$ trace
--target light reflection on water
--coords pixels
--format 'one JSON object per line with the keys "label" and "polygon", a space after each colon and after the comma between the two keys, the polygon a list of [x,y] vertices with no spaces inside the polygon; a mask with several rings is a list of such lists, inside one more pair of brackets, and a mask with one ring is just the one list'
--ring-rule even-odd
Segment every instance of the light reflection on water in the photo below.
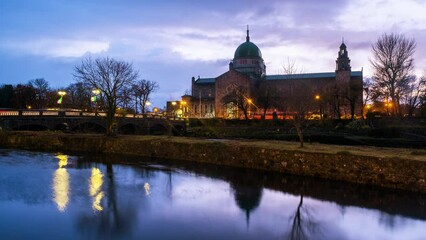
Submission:
{"label": "light reflection on water", "polygon": [[66,169],[65,168],[68,162],[68,155],[59,154],[55,157],[58,159],[58,169],[54,171],[53,178],[53,192],[54,194],[53,199],[56,204],[59,211],[61,212],[65,211],[66,208],[69,201],[69,194],[70,190],[69,181],[69,175]]}
{"label": "light reflection on water", "polygon": [[103,175],[99,168],[93,167],[92,169],[90,178],[89,183],[89,191],[93,201],[92,208],[95,211],[101,211],[104,209],[101,205],[101,201],[104,195],[103,191],[102,190],[103,179]]}
{"label": "light reflection on water", "polygon": [[358,186],[283,175],[206,165],[146,160],[134,166],[105,164],[97,161],[110,161],[105,157],[77,157],[58,154],[35,153],[22,151],[0,150],[0,239],[423,239],[426,226],[426,208],[423,195],[379,190]]}

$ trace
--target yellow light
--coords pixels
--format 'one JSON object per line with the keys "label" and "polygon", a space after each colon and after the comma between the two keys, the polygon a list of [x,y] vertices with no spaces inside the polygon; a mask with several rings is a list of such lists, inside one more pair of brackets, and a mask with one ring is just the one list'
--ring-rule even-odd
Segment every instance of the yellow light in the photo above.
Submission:
{"label": "yellow light", "polygon": [[67,94],[66,93],[65,91],[64,91],[58,91],[58,93],[61,97]]}
{"label": "yellow light", "polygon": [[54,173],[53,185],[54,195],[54,199],[53,199],[57,206],[58,210],[62,212],[65,211],[69,201],[69,189],[70,191],[69,182],[69,175],[66,169],[64,168],[58,168]]}
{"label": "yellow light", "polygon": [[144,104],[147,106],[150,106],[151,104],[152,103],[148,101]]}
{"label": "yellow light", "polygon": [[150,184],[149,183],[145,183],[144,186],[146,196],[149,196],[150,194]]}
{"label": "yellow light", "polygon": [[101,205],[101,201],[104,195],[104,194],[101,188],[102,188],[103,182],[103,175],[99,168],[92,168],[91,175],[89,182],[89,189],[90,197],[91,195],[93,201],[92,205],[92,209],[95,211],[101,211],[104,209]]}
{"label": "yellow light", "polygon": [[101,203],[101,201],[104,195],[103,192],[101,192],[95,196],[92,206],[92,209],[96,211],[103,211],[103,208],[100,203]]}
{"label": "yellow light", "polygon": [[27,109],[31,109],[32,108],[29,104],[27,107]]}
{"label": "yellow light", "polygon": [[174,100],[171,104],[174,106],[177,104]]}
{"label": "yellow light", "polygon": [[58,163],[59,168],[67,167],[66,166],[68,161],[68,156],[66,155],[59,154],[55,157],[59,160]]}
{"label": "yellow light", "polygon": [[320,95],[316,95],[315,98],[317,100],[321,99],[320,98]]}
{"label": "yellow light", "polygon": [[182,106],[183,105],[186,105],[187,104],[186,101],[181,101]]}
{"label": "yellow light", "polygon": [[152,110],[156,113],[159,111],[157,107],[156,107]]}
{"label": "yellow light", "polygon": [[95,95],[99,95],[100,94],[100,90],[99,89],[96,89],[92,90],[92,93]]}
{"label": "yellow light", "polygon": [[247,102],[250,104],[252,104],[252,99],[247,99]]}
{"label": "yellow light", "polygon": [[370,109],[371,107],[371,105],[369,103],[366,107],[368,108],[366,109]]}

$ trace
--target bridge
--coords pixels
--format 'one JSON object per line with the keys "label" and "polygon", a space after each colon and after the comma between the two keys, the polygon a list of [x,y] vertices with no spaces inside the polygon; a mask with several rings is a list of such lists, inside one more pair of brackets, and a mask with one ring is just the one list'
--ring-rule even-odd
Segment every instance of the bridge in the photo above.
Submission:
{"label": "bridge", "polygon": [[[27,130],[40,131],[44,130],[59,131],[67,131],[89,133],[102,133],[106,132],[106,120],[105,122],[106,112],[101,112],[97,113],[74,110],[20,110],[0,109],[0,128],[4,130]],[[124,134],[139,134],[158,135],[167,134],[182,135],[186,130],[186,121],[181,118],[167,118],[160,115],[148,114],[128,114],[124,115],[116,114],[116,118],[117,122],[116,127],[117,133]]]}

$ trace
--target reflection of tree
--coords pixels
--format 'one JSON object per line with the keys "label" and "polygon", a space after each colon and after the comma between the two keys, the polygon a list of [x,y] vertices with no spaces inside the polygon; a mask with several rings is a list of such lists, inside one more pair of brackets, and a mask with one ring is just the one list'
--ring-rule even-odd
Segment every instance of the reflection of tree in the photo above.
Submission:
{"label": "reflection of tree", "polygon": [[379,223],[382,224],[389,229],[395,229],[395,228],[397,225],[400,226],[402,222],[396,220],[398,219],[394,216],[396,215],[392,215],[385,213],[381,212],[379,216]]}
{"label": "reflection of tree", "polygon": [[298,240],[309,239],[314,235],[318,236],[320,233],[318,227],[318,223],[314,221],[313,216],[311,213],[311,209],[307,206],[303,206],[303,194],[300,195],[300,200],[293,218],[292,225],[289,235],[287,239],[294,240]]}

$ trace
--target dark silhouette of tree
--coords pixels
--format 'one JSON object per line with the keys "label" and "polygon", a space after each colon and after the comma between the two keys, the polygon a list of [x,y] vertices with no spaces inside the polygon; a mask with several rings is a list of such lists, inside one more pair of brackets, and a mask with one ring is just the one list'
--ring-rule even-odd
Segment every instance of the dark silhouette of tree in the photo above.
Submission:
{"label": "dark silhouette of tree", "polygon": [[414,61],[413,56],[416,47],[416,43],[414,39],[407,39],[404,35],[392,33],[388,34],[385,33],[373,44],[372,49],[373,57],[370,61],[374,72],[373,80],[379,95],[386,101],[390,98],[392,105],[392,113],[395,114],[400,115],[400,101],[402,96],[408,87],[408,85],[414,66]]}
{"label": "dark silhouette of tree", "polygon": [[0,87],[0,108],[13,108],[13,103],[12,98],[13,100],[14,89],[12,85],[7,85],[5,84]]}
{"label": "dark silhouette of tree", "polygon": [[266,114],[269,109],[274,107],[278,107],[279,106],[280,98],[279,91],[278,93],[277,89],[265,82],[259,86],[259,88],[257,91],[257,101],[258,107],[259,107],[263,110],[262,119],[265,119]]}
{"label": "dark silhouette of tree", "polygon": [[138,73],[133,68],[132,64],[127,62],[121,61],[106,57],[107,58],[98,58],[94,60],[88,58],[82,61],[81,65],[75,67],[75,71],[74,75],[77,80],[92,89],[99,89],[99,90],[105,99],[106,103],[106,130],[107,135],[113,134],[113,125],[115,122],[115,115],[118,104],[123,97],[123,90],[132,85],[138,77]]}
{"label": "dark silhouette of tree", "polygon": [[137,111],[137,107],[139,106],[141,110],[141,113],[145,115],[147,107],[147,103],[150,99],[150,95],[159,89],[159,86],[157,82],[143,79],[138,81],[132,86],[133,93],[136,98],[136,113]]}
{"label": "dark silhouette of tree", "polygon": [[344,92],[341,90],[345,88],[342,83],[338,82],[334,82],[332,83],[327,85],[324,95],[324,100],[328,105],[331,112],[330,112],[335,118],[340,119],[341,119],[341,109],[343,104],[344,98]]}
{"label": "dark silhouette of tree", "polygon": [[33,104],[35,108],[42,109],[46,107],[47,101],[47,95],[49,91],[49,83],[43,78],[38,78],[29,81],[28,84],[29,85],[33,87],[35,92],[35,101]]}
{"label": "dark silhouette of tree", "polygon": [[307,123],[306,118],[308,111],[312,109],[315,104],[314,101],[314,93],[311,87],[305,82],[293,82],[291,87],[292,89],[292,94],[287,99],[288,110],[292,113],[293,117],[292,121],[297,133],[298,137],[299,137],[300,147],[304,146],[303,130]]}
{"label": "dark silhouette of tree", "polygon": [[363,87],[362,83],[354,81],[349,81],[349,84],[345,84],[347,85],[343,88],[343,96],[349,106],[350,111],[351,119],[354,119],[356,106],[360,101],[362,97],[363,96],[358,93],[362,92]]}
{"label": "dark silhouette of tree", "polygon": [[65,103],[70,105],[69,106],[72,108],[84,110],[85,109],[89,109],[91,108],[90,103],[91,105],[90,99],[92,94],[91,89],[86,86],[81,82],[76,82],[78,83],[73,83],[69,85],[66,89],[67,94],[65,99]]}
{"label": "dark silhouette of tree", "polygon": [[364,117],[364,109],[370,101],[374,100],[372,94],[372,79],[370,78],[364,78],[363,81],[363,104],[361,108],[361,115],[363,119]]}
{"label": "dark silhouette of tree", "polygon": [[36,98],[36,92],[34,88],[30,85],[26,84],[18,84],[14,89],[13,98],[12,102],[15,107],[18,108],[24,109],[30,106],[32,107],[32,104],[35,102]]}
{"label": "dark silhouette of tree", "polygon": [[[420,90],[419,97],[419,106],[418,106],[421,118],[426,116],[426,83],[424,84],[423,84]],[[421,78],[422,83],[423,82],[426,82],[426,72]]]}
{"label": "dark silhouette of tree", "polygon": [[415,110],[419,107],[420,107],[421,102],[420,100],[422,92],[425,92],[426,84],[426,76],[422,76],[421,78],[417,80],[415,76],[412,76],[412,77],[404,95],[405,99],[405,104],[407,107],[407,116],[411,118],[414,114]]}

